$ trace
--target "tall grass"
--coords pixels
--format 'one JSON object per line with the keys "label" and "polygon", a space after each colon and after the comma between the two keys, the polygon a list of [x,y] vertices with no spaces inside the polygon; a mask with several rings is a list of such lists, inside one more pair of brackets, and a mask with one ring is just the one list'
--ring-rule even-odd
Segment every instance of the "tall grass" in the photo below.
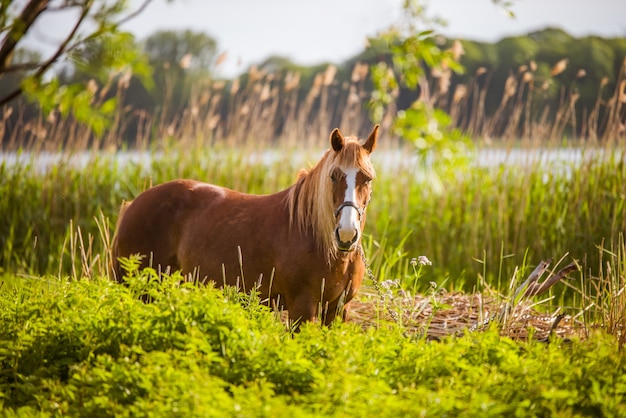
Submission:
{"label": "tall grass", "polygon": [[[344,133],[362,133],[371,129],[365,113],[367,65],[356,64],[348,82],[338,85],[334,66],[315,76],[305,98],[299,97],[300,76],[293,72],[281,78],[271,72],[256,70],[232,82],[211,81],[193,91],[189,107],[172,120],[154,115],[121,112],[104,138],[95,139],[89,130],[55,114],[14,128],[2,150],[16,152],[21,162],[2,162],[0,169],[0,267],[2,271],[79,277],[105,275],[106,250],[121,201],[130,200],[151,185],[185,176],[252,193],[271,193],[292,184],[300,168],[318,160],[331,127],[339,126]],[[600,132],[613,132],[604,145],[582,145],[582,157],[552,163],[544,154],[552,151],[544,140],[563,136],[569,117],[530,125],[531,99],[511,86],[499,115],[462,117],[464,96],[451,103],[456,120],[472,120],[465,130],[485,139],[495,135],[497,125],[513,138],[524,120],[523,142],[504,142],[501,146],[518,147],[527,158],[521,162],[512,158],[498,164],[440,167],[434,172],[412,164],[411,150],[403,147],[386,130],[373,157],[379,174],[368,216],[366,250],[375,274],[383,280],[398,280],[416,291],[429,292],[431,281],[452,290],[473,291],[479,284],[479,277],[503,293],[518,268],[529,269],[543,259],[567,255],[582,265],[585,278],[602,276],[607,253],[600,248],[620,248],[620,236],[626,231],[624,150],[617,145],[623,110],[621,90],[615,91],[612,109]],[[136,150],[127,152],[121,137],[132,116],[137,118]],[[415,281],[410,261],[423,254],[434,263],[421,280]],[[607,282],[621,295],[621,274],[611,274]],[[585,290],[579,301],[585,305],[602,293]],[[594,306],[622,317],[615,305],[596,302]],[[478,90],[474,109],[480,109],[486,91]],[[565,101],[557,112],[570,112],[575,104]],[[596,113],[610,107],[599,96]],[[555,291],[566,291],[572,299],[573,292],[561,284]],[[507,120],[510,105],[517,116]],[[382,123],[389,127],[390,113]],[[386,160],[393,153],[401,158]],[[600,129],[597,121],[588,125]],[[268,149],[274,157],[266,160]],[[432,100],[443,100],[443,93]]]}
{"label": "tall grass", "polygon": [[[520,139],[533,142],[544,142],[566,138],[581,139],[595,143],[604,143],[613,141],[625,135],[624,124],[626,97],[626,57],[616,75],[613,91],[609,90],[609,73],[598,84],[596,100],[592,107],[581,109],[579,89],[587,73],[581,68],[570,79],[562,78],[568,62],[566,57],[553,65],[550,71],[538,70],[538,65],[534,60],[530,60],[508,76],[502,85],[493,85],[492,80],[493,73],[481,66],[467,82],[456,84],[453,90],[448,91],[450,71],[431,80],[432,89],[438,93],[433,96],[434,105],[446,109],[453,117],[457,126],[473,138],[481,138],[489,142],[502,139]],[[493,89],[501,91],[500,102],[494,111],[488,112],[486,98]],[[562,86],[559,91],[555,90],[558,84]],[[441,86],[445,86],[446,91],[441,91]]]}
{"label": "tall grass", "polygon": [[297,167],[278,160],[268,165],[262,161],[249,161],[246,152],[206,150],[189,151],[181,149],[161,154],[143,155],[135,162],[122,163],[110,155],[92,155],[82,162],[66,159],[43,166],[37,156],[27,156],[21,162],[0,164],[0,212],[2,216],[0,222],[0,268],[12,271],[16,270],[40,274],[71,271],[67,255],[79,229],[86,243],[93,236],[92,252],[99,253],[103,250],[100,228],[106,228],[110,234],[123,200],[131,200],[142,191],[154,184],[177,178],[194,178],[253,193],[276,191],[287,186],[295,177]]}
{"label": "tall grass", "polygon": [[[596,246],[604,242],[616,243],[626,227],[624,201],[626,178],[623,151],[606,149],[602,152],[590,150],[579,160],[562,161],[556,165],[537,157],[524,164],[505,163],[493,166],[471,166],[438,173],[436,177],[397,161],[379,166],[366,232],[372,264],[385,271],[385,278],[410,276],[409,260],[424,254],[434,261],[430,280],[439,281],[446,277],[453,288],[471,290],[484,265],[488,266],[489,281],[511,276],[515,268],[528,259],[530,264],[546,258],[558,258],[566,252],[584,266],[597,266],[600,261]],[[69,248],[78,227],[84,239],[101,236],[96,218],[111,229],[122,201],[131,199],[151,185],[180,177],[194,178],[253,193],[270,193],[288,187],[294,180],[299,169],[317,160],[322,150],[282,152],[277,150],[272,160],[253,159],[254,151],[240,150],[196,149],[192,152],[175,148],[163,154],[154,154],[134,162],[121,163],[110,156],[93,156],[83,165],[65,161],[42,168],[34,158],[23,163],[0,165],[2,251],[0,264],[4,269],[30,271],[38,273],[68,271],[62,253]],[[102,250],[101,240],[95,239],[91,245],[94,254]],[[382,160],[386,151],[380,150]]]}

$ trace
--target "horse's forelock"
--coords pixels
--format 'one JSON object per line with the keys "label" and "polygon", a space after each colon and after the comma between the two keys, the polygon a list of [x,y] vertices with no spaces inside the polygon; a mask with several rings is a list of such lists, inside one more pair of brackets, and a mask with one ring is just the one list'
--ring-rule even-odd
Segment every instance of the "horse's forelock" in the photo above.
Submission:
{"label": "horse's forelock", "polygon": [[341,151],[335,154],[334,160],[336,165],[345,170],[345,169],[356,168],[362,170],[365,174],[371,178],[375,178],[375,171],[370,161],[368,152],[362,147],[357,138],[352,137],[348,137]]}

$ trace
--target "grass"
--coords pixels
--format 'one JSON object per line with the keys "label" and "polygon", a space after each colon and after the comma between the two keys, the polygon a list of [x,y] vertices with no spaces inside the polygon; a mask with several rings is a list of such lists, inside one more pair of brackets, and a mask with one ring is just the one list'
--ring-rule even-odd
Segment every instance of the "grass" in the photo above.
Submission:
{"label": "grass", "polygon": [[[429,281],[441,283],[446,277],[448,289],[470,291],[476,288],[481,273],[488,284],[500,290],[507,286],[516,268],[536,265],[541,259],[556,258],[566,254],[580,263],[584,272],[597,271],[602,253],[596,249],[602,244],[619,246],[620,235],[626,230],[623,186],[626,182],[623,151],[609,149],[601,153],[590,150],[582,160],[547,163],[537,156],[539,151],[528,150],[530,161],[524,164],[505,163],[493,166],[464,166],[437,173],[435,179],[399,161],[380,166],[366,231],[366,250],[375,271],[382,281],[389,279],[412,280],[411,259],[425,254],[433,263],[424,282],[410,285],[421,291],[427,290]],[[131,199],[150,185],[181,177],[194,178],[253,193],[270,193],[289,186],[306,160],[314,163],[322,151],[315,149],[308,152],[277,151],[282,157],[268,163],[248,158],[256,151],[242,150],[197,149],[193,152],[175,148],[164,154],[152,154],[135,162],[121,163],[107,154],[92,155],[83,166],[64,160],[41,168],[35,157],[22,163],[0,165],[1,218],[0,225],[2,249],[0,265],[3,270],[39,274],[69,274],[77,268],[71,259],[72,246],[94,256],[103,252],[105,240],[100,238],[104,231],[110,236],[121,201]],[[381,160],[387,151],[380,149]]]}
{"label": "grass", "polygon": [[[382,282],[395,280],[414,295],[431,291],[431,283],[450,292],[481,293],[488,287],[500,295],[506,295],[513,278],[523,278],[542,260],[567,255],[566,263],[576,260],[581,269],[575,286],[567,286],[568,282],[557,284],[550,292],[551,302],[541,309],[550,310],[550,306],[571,306],[567,314],[576,315],[588,308],[582,316],[585,323],[608,322],[606,330],[620,338],[625,316],[623,298],[604,300],[608,293],[621,295],[624,284],[620,258],[614,259],[624,246],[621,240],[626,227],[624,188],[626,173],[623,149],[584,149],[581,158],[549,163],[542,156],[543,149],[529,149],[527,161],[489,165],[471,164],[430,172],[402,163],[378,163],[393,154],[394,147],[383,145],[373,156],[379,174],[374,187],[374,197],[369,208],[364,247],[375,276]],[[0,233],[0,268],[6,272],[38,276],[51,274],[76,279],[106,275],[107,251],[120,203],[133,198],[150,185],[181,177],[194,178],[253,193],[270,193],[289,186],[302,166],[317,161],[322,147],[308,150],[273,149],[277,156],[264,162],[258,147],[228,149],[215,146],[208,149],[196,148],[191,153],[182,145],[171,145],[171,149],[155,151],[125,162],[107,153],[90,154],[81,164],[66,157],[42,167],[34,154],[20,163],[0,164]],[[417,279],[410,260],[421,256],[427,256],[432,262]],[[613,268],[606,272],[607,256]]]}
{"label": "grass", "polygon": [[[445,415],[604,416],[624,415],[626,388],[624,353],[602,333],[593,333],[584,341],[543,343],[532,340],[520,343],[499,336],[495,329],[431,342],[404,336],[401,327],[390,325],[363,331],[352,324],[337,323],[331,330],[311,323],[292,336],[257,299],[232,292],[178,284],[180,276],[151,281],[152,272],[132,274],[127,287],[102,279],[71,281],[22,279],[17,287],[5,283],[0,300],[0,403],[4,414],[24,416],[98,416],[335,416],[344,415],[367,416],[375,409],[382,416],[414,415],[437,416]],[[148,305],[139,300],[138,295],[148,293],[155,299]]]}

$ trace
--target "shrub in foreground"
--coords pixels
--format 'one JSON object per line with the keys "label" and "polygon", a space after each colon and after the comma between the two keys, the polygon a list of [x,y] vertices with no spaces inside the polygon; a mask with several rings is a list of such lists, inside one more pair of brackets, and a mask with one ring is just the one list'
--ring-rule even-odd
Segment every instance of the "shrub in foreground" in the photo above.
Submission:
{"label": "shrub in foreground", "polygon": [[[516,343],[491,331],[433,342],[404,336],[401,328],[384,324],[364,331],[353,324],[338,323],[330,329],[307,323],[293,336],[255,296],[179,284],[179,275],[160,281],[150,270],[130,276],[127,287],[103,280],[64,282],[54,279],[44,285],[31,279],[19,285],[4,285],[0,290],[0,403],[6,415],[133,416],[341,416],[346,414],[369,416],[374,410],[379,416],[423,415],[508,415],[541,416],[558,414],[600,416],[626,414],[626,361],[612,339],[597,335],[584,342]],[[140,295],[152,297],[152,303],[142,303]]]}

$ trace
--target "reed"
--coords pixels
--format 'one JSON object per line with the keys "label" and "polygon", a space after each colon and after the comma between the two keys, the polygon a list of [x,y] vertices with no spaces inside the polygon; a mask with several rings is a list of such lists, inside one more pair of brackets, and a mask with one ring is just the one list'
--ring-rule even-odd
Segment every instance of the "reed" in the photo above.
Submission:
{"label": "reed", "polygon": [[[408,263],[414,257],[425,255],[435,262],[434,274],[441,278],[449,276],[454,286],[472,289],[482,265],[472,260],[480,260],[490,266],[498,266],[502,253],[510,254],[503,268],[506,277],[528,256],[531,260],[568,253],[580,262],[595,266],[599,261],[596,246],[603,242],[616,242],[626,223],[623,197],[626,174],[623,150],[607,148],[600,150],[589,149],[566,161],[549,163],[549,151],[526,150],[527,161],[515,161],[512,154],[500,164],[489,166],[473,166],[435,175],[396,160],[380,164],[373,203],[369,210],[367,233],[372,241],[369,251],[375,263],[383,264],[400,276],[410,271]],[[112,156],[90,156],[82,163],[65,159],[43,168],[35,158],[19,164],[4,163],[0,166],[2,195],[3,267],[31,269],[43,273],[57,270],[60,244],[66,239],[69,222],[81,228],[84,236],[99,234],[94,218],[104,216],[111,225],[122,201],[131,199],[150,185],[181,177],[194,178],[253,193],[269,193],[286,187],[292,183],[299,168],[314,160],[322,149],[306,152],[274,150],[268,154],[257,154],[256,148],[231,150],[214,148],[190,151],[173,148],[166,153],[136,154],[137,161],[124,163]],[[381,149],[381,160],[392,153]],[[402,260],[392,255],[399,252],[407,255]]]}
{"label": "reed", "polygon": [[[274,72],[253,67],[245,74],[233,80],[199,80],[188,93],[188,104],[179,112],[174,112],[166,106],[153,114],[126,106],[114,113],[105,134],[97,135],[88,128],[75,122],[71,116],[61,116],[57,111],[37,118],[22,119],[28,110],[21,107],[3,109],[2,120],[11,130],[5,129],[1,151],[58,152],[62,150],[74,152],[126,149],[130,147],[141,150],[159,148],[166,149],[172,143],[208,146],[223,144],[230,146],[275,145],[298,147],[316,145],[319,137],[339,125],[346,132],[360,132],[369,124],[367,104],[375,93],[371,91],[367,64],[356,62],[350,67],[323,66],[305,80],[302,72],[292,71]],[[563,79],[568,60],[561,61],[548,70],[531,60],[497,86],[492,80],[492,72],[481,67],[465,83],[458,83],[449,72],[432,72],[422,87],[434,94],[421,94],[420,101],[427,101],[428,107],[445,109],[452,117],[452,128],[458,128],[478,142],[509,140],[544,144],[565,139],[590,141],[595,144],[613,142],[624,135],[624,114],[626,61],[615,77],[614,91],[608,91],[608,78],[603,79],[597,89],[596,103],[589,109],[581,109],[578,100],[578,86],[587,74],[581,69],[568,81]],[[99,91],[94,97],[94,105],[99,105],[112,94],[122,104],[128,93],[129,80],[127,74],[111,79],[103,86],[98,87],[89,82],[87,87]],[[386,129],[408,94],[395,92],[381,119]],[[487,99],[493,90],[501,91],[499,107],[488,111]],[[556,78],[568,86],[555,93]]]}
{"label": "reed", "polygon": [[425,254],[439,266],[445,266],[439,275],[451,274],[454,283],[458,279],[466,287],[473,286],[482,265],[469,260],[480,260],[491,267],[490,282],[500,276],[495,267],[500,264],[503,254],[507,256],[502,267],[504,276],[511,277],[516,266],[521,265],[526,257],[533,260],[570,253],[572,257],[587,265],[596,265],[599,261],[595,247],[604,240],[616,242],[617,236],[626,226],[623,198],[624,171],[623,156],[612,162],[599,161],[603,157],[596,157],[580,164],[576,162],[565,163],[565,167],[548,167],[540,158],[525,168],[505,164],[499,167],[477,169],[456,178],[443,179],[443,190],[423,195],[429,184],[416,185],[407,192],[405,208],[409,211],[406,223],[398,222],[401,227],[399,236],[411,232],[405,250],[412,256]]}
{"label": "reed", "polygon": [[[479,138],[489,142],[496,140],[521,140],[541,143],[558,142],[564,139],[589,141],[593,143],[605,143],[613,141],[624,135],[624,119],[626,59],[616,75],[613,92],[608,90],[608,76],[603,79],[597,89],[596,103],[589,109],[581,109],[578,103],[580,82],[586,75],[586,70],[580,69],[568,79],[564,79],[563,73],[568,66],[568,59],[564,58],[555,64],[547,73],[538,71],[538,65],[534,60],[530,60],[527,65],[522,65],[516,73],[511,73],[502,86],[494,85],[491,78],[492,74],[486,68],[479,68],[471,79],[455,86],[454,93],[435,97],[433,105],[445,109],[454,117],[455,125],[473,138]],[[487,94],[493,89],[501,90],[500,103],[493,112],[485,112]],[[557,76],[563,82],[561,90],[554,92]],[[441,78],[436,78],[430,82],[435,88],[440,82]]]}

